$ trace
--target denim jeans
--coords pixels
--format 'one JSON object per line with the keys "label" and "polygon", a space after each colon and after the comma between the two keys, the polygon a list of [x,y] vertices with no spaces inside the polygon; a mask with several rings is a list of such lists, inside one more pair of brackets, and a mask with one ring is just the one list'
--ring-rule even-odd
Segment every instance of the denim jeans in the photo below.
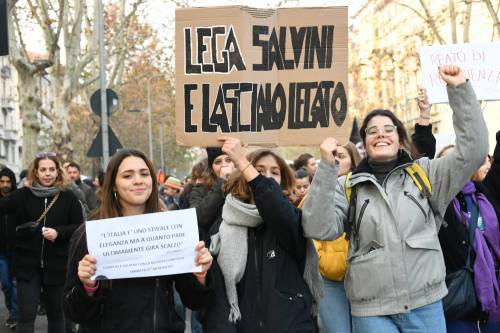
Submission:
{"label": "denim jeans", "polygon": [[[181,298],[178,292],[174,288],[174,300],[175,310],[178,315],[184,320],[186,320],[186,311],[187,309],[182,302]],[[191,332],[194,333],[203,333],[203,329],[201,324],[199,320],[198,321],[198,316],[196,311],[192,311],[191,316]]]}
{"label": "denim jeans", "polygon": [[353,329],[353,333],[446,333],[446,326],[443,309],[442,300],[434,303],[418,308],[412,310],[408,313],[403,313],[399,314],[382,316],[352,317]]}
{"label": "denim jeans", "polygon": [[17,302],[17,290],[16,281],[14,277],[11,273],[11,260],[10,256],[2,255],[0,257],[0,282],[2,286],[2,290],[4,294],[5,304],[9,312],[9,315],[12,320],[17,321],[18,317]]}
{"label": "denim jeans", "polygon": [[319,307],[319,314],[322,326],[325,333],[351,333],[351,320],[349,302],[346,296],[346,294],[343,281],[338,282],[324,278],[324,297],[321,299]]}

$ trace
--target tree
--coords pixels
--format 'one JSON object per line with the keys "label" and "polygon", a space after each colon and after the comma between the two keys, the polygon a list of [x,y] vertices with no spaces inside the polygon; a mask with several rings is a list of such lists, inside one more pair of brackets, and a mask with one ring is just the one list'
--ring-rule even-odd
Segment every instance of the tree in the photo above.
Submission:
{"label": "tree", "polygon": [[[98,59],[97,26],[97,0],[27,0],[23,1],[11,0],[9,6],[9,24],[11,36],[10,56],[19,76],[18,92],[23,124],[23,166],[27,165],[38,149],[36,139],[40,130],[39,112],[52,122],[52,130],[53,148],[65,158],[71,157],[73,149],[68,121],[71,102],[85,89],[95,84],[98,78],[96,59]],[[108,27],[106,38],[106,55],[111,86],[119,84],[124,63],[128,50],[126,46],[126,38],[131,19],[144,0],[127,1],[120,0],[110,5],[117,9],[117,25]],[[34,62],[29,56],[25,35],[29,33],[23,24],[24,20],[34,23],[42,32],[47,55],[43,62]],[[43,71],[47,71],[47,76],[51,84],[53,100],[50,110],[43,109],[37,93],[37,77]]]}
{"label": "tree", "polygon": [[[467,43],[472,38],[485,41],[485,32],[483,28],[479,33],[473,28],[488,19],[488,12],[492,22],[491,36],[486,31],[486,40],[497,40],[500,36],[498,21],[500,1],[494,0],[473,1],[469,0],[430,1],[426,0],[401,0],[380,2],[367,0],[362,12],[358,13],[360,22],[355,23],[351,36],[350,71],[351,78],[350,88],[360,96],[369,96],[373,98],[352,98],[350,103],[361,118],[367,112],[376,107],[382,107],[394,110],[406,124],[413,124],[418,112],[414,97],[420,80],[419,69],[419,50],[422,46],[437,44]],[[371,40],[365,39],[369,35]]]}
{"label": "tree", "polygon": [[[109,118],[110,124],[124,147],[148,151],[148,129],[147,112],[132,113],[127,110],[136,109],[147,111],[147,93],[146,86],[147,80],[151,77],[152,124],[153,134],[154,159],[156,168],[161,165],[160,140],[160,129],[163,125],[163,137],[166,169],[174,169],[181,174],[187,173],[194,157],[191,149],[177,146],[175,140],[175,109],[174,86],[174,71],[171,65],[173,61],[168,57],[173,53],[166,49],[174,46],[163,46],[158,39],[156,31],[138,13],[130,21],[129,30],[126,36],[126,43],[128,50],[120,71],[115,75],[121,77],[121,84],[111,86],[118,94],[120,99],[118,111]],[[85,105],[74,105],[71,110],[71,119],[70,126],[74,141],[80,143],[75,149],[75,159],[81,162],[83,169],[89,171],[91,167],[90,161],[85,158],[87,151],[100,128],[100,119],[92,114]],[[119,7],[108,7],[106,22],[106,27],[111,27],[115,25],[119,17]],[[87,88],[83,100],[88,101],[88,97],[93,91]]]}

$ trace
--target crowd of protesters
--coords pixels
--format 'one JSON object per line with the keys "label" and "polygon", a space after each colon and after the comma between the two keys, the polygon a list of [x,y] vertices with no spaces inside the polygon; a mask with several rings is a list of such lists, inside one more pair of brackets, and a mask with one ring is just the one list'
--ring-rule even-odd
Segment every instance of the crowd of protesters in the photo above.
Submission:
{"label": "crowd of protesters", "polygon": [[[260,149],[249,152],[237,138],[221,136],[220,147],[206,148],[206,157],[194,165],[190,175],[183,180],[176,176],[158,177],[152,164],[141,151],[120,149],[93,181],[82,178],[80,165],[72,161],[62,162],[55,153],[39,153],[19,182],[9,168],[0,169],[0,276],[8,318],[5,325],[20,332],[34,332],[34,323],[40,304],[45,308],[49,332],[184,332],[187,319],[193,333],[300,332],[355,333],[390,332],[500,332],[500,130],[493,156],[488,156],[487,131],[477,99],[462,70],[455,66],[442,66],[440,76],[446,82],[456,136],[456,145],[446,147],[436,155],[436,144],[430,120],[430,109],[425,90],[419,91],[420,116],[411,139],[402,123],[390,110],[378,109],[367,114],[355,135],[360,141],[340,144],[334,137],[326,138],[319,148],[321,161],[309,153],[300,154],[290,165],[274,150]],[[96,258],[88,253],[84,221],[196,208],[200,241],[197,245],[195,264],[201,266],[201,272],[166,276],[94,281]],[[459,274],[470,276],[471,287],[452,285]],[[466,290],[472,293],[465,305],[453,292]]]}

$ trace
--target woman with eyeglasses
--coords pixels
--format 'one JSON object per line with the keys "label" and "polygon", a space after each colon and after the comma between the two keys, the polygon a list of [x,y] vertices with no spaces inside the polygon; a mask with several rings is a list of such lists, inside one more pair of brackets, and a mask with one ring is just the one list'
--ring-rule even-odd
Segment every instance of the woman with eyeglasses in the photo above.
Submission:
{"label": "woman with eyeglasses", "polygon": [[47,333],[63,333],[65,329],[62,307],[62,297],[66,274],[69,241],[74,231],[83,221],[81,205],[73,193],[68,190],[69,179],[65,174],[61,163],[55,153],[42,153],[37,155],[30,167],[27,176],[27,185],[7,196],[0,199],[0,214],[14,213],[17,217],[15,250],[14,251],[14,270],[17,281],[18,311],[19,313],[17,331],[23,333],[34,332],[34,324],[42,288],[48,323]]}
{"label": "woman with eyeglasses", "polygon": [[306,237],[327,240],[337,238],[344,230],[349,234],[348,267],[345,278],[346,291],[351,307],[353,331],[363,333],[422,332],[445,333],[446,327],[441,299],[447,294],[444,261],[438,237],[438,233],[447,205],[483,162],[488,149],[487,130],[475,93],[460,67],[448,65],[439,68],[440,77],[446,83],[457,141],[456,149],[448,155],[440,159],[431,160],[424,158],[414,161],[408,152],[410,147],[406,131],[401,121],[389,110],[374,110],[367,115],[362,124],[360,131],[368,155],[348,177],[338,177],[338,164],[335,160],[338,145],[335,139],[328,138],[320,146],[321,160],[303,209],[303,226]]}
{"label": "woman with eyeglasses", "polygon": [[[85,230],[83,225],[75,233],[71,242],[70,255],[68,263],[68,277],[64,294],[64,309],[70,319],[79,324],[81,333],[169,332],[184,332],[185,325],[175,312],[173,287],[178,291],[184,304],[192,309],[200,309],[206,302],[210,293],[207,273],[212,263],[212,257],[202,241],[193,249],[196,253],[195,264],[202,267],[201,272],[162,276],[95,281],[90,278],[95,274],[97,261],[95,257],[88,253]],[[123,216],[130,216],[160,212],[164,210],[159,197],[158,186],[153,165],[142,152],[131,149],[122,149],[112,157],[107,167],[102,190],[102,204],[89,218],[94,219],[105,219]]]}

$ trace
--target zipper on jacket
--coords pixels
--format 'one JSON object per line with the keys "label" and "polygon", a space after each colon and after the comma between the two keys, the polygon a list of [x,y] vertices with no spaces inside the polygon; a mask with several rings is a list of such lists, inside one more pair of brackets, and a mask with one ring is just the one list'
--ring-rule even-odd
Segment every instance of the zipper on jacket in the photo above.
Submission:
{"label": "zipper on jacket", "polygon": [[404,191],[404,195],[406,196],[414,202],[419,208],[422,212],[426,220],[427,220],[427,215],[424,209],[420,204],[416,198],[408,192],[406,191]]}
{"label": "zipper on jacket", "polygon": [[258,244],[257,236],[257,232],[255,230],[251,229],[253,233],[254,243],[254,267],[256,274],[256,298],[257,304],[256,308],[258,312],[257,319],[257,324],[260,329],[263,329],[264,324],[260,313],[262,308],[261,281],[261,271],[259,265],[259,250],[260,244]]}
{"label": "zipper on jacket", "polygon": [[[43,258],[44,252],[44,237],[42,233],[42,239],[41,256],[41,266],[42,270],[44,266]],[[44,212],[47,207],[47,198],[45,198],[44,201],[44,207],[45,205]],[[43,224],[42,227],[45,227],[46,219],[46,215],[43,220]],[[43,231],[42,232],[43,234]]]}
{"label": "zipper on jacket", "polygon": [[157,311],[158,295],[158,291],[160,282],[159,278],[155,278],[154,298],[153,320],[153,333],[156,333],[157,331]]}
{"label": "zipper on jacket", "polygon": [[385,190],[385,188],[387,181],[391,174],[400,169],[405,168],[412,164],[413,163],[406,163],[401,165],[400,165],[395,168],[388,173],[385,177],[382,183],[382,186]]}
{"label": "zipper on jacket", "polygon": [[360,213],[358,217],[354,232],[355,234],[356,249],[359,249],[359,232],[362,219],[363,216],[367,206],[369,204],[370,200],[371,199],[365,199],[360,211]]}

